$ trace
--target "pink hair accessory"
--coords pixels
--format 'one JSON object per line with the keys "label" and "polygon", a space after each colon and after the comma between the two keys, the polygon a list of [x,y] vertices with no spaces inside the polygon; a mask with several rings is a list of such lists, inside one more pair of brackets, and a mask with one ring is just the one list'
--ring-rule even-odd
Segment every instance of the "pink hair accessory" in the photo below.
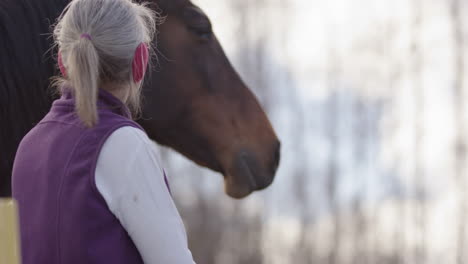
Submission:
{"label": "pink hair accessory", "polygon": [[85,38],[89,40],[93,39],[90,37],[92,36],[87,33],[82,33],[84,34],[81,34],[80,38]]}

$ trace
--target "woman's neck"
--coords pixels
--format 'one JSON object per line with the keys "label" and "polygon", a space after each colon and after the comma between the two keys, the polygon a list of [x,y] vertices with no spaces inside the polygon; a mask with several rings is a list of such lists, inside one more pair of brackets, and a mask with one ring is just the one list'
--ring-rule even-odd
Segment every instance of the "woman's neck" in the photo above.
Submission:
{"label": "woman's neck", "polygon": [[110,93],[117,98],[122,102],[125,104],[126,104],[127,100],[128,100],[130,88],[128,85],[124,85],[112,83],[107,83],[109,84],[105,84],[101,85],[101,89],[103,89]]}

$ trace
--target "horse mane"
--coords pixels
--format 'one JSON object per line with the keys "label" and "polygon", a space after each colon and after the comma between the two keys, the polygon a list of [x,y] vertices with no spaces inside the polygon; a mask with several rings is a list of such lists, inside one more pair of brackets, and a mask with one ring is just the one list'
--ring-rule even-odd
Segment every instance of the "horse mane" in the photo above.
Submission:
{"label": "horse mane", "polygon": [[35,122],[39,121],[49,109],[52,98],[51,94],[45,91],[49,88],[49,79],[56,71],[53,66],[55,61],[51,53],[45,54],[52,44],[51,31],[51,25],[60,14],[68,1],[61,2],[57,1],[31,0],[1,0],[0,5],[0,121],[2,129],[0,129],[0,147],[1,151],[0,162],[8,164],[12,162],[6,158],[12,157],[21,138]]}
{"label": "horse mane", "polygon": [[[51,34],[51,26],[59,15],[65,4],[61,7],[57,7],[52,4],[40,3],[46,1],[14,0],[2,0],[0,4],[0,50],[1,54],[0,58],[0,65],[2,65],[0,72],[0,111],[3,120],[3,114],[10,112],[28,114],[28,110],[33,109],[41,109],[36,107],[31,107],[31,104],[35,106],[42,104],[45,108],[48,104],[50,100],[45,100],[49,95],[43,91],[48,88],[49,82],[48,77],[53,75],[54,71],[54,57],[52,52],[47,53],[53,41]],[[15,109],[5,109],[11,107]]]}

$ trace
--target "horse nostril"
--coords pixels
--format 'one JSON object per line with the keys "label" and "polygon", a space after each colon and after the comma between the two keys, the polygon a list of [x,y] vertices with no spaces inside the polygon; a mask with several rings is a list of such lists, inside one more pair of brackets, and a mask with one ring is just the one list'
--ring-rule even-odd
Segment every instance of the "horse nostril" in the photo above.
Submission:
{"label": "horse nostril", "polygon": [[280,141],[277,141],[274,152],[273,157],[273,164],[272,168],[273,170],[273,174],[276,173],[277,168],[278,169],[280,158],[281,155],[280,154],[281,145]]}

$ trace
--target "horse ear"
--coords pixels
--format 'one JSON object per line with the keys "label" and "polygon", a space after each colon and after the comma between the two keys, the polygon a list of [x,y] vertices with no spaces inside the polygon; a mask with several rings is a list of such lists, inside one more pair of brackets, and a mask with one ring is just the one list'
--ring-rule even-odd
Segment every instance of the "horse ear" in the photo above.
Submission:
{"label": "horse ear", "polygon": [[140,43],[140,45],[136,48],[132,65],[133,79],[135,83],[136,83],[140,82],[143,78],[147,68],[149,58],[149,54],[148,47],[145,43]]}
{"label": "horse ear", "polygon": [[63,63],[61,51],[59,51],[58,54],[58,65],[61,73],[63,77],[66,77],[67,75],[66,69]]}

